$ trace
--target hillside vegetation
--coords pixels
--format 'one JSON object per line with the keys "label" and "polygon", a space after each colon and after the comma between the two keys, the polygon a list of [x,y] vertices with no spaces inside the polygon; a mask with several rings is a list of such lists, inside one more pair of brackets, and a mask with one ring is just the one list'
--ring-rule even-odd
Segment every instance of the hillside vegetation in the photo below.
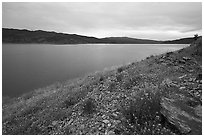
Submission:
{"label": "hillside vegetation", "polygon": [[151,56],[139,62],[134,62],[130,64],[106,71],[94,73],[82,78],[79,78],[61,83],[56,83],[47,87],[39,89],[12,100],[3,105],[2,118],[2,134],[75,134],[79,135],[84,134],[107,134],[112,135],[137,134],[141,135],[146,134],[198,134],[202,135],[202,38],[200,38],[188,47],[174,52],[170,52],[156,56]]}

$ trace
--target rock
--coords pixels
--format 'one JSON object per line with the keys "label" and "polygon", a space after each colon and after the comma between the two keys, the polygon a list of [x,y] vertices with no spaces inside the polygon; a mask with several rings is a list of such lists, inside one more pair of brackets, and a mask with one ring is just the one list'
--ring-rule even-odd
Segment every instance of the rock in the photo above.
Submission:
{"label": "rock", "polygon": [[182,60],[177,61],[181,64],[185,64],[185,62],[186,61]]}
{"label": "rock", "polygon": [[[182,134],[186,134],[190,132],[196,132],[196,130],[201,130],[202,124],[202,118],[198,118],[192,113],[194,110],[194,108],[186,106],[188,105],[183,102],[189,98],[183,98],[173,97],[169,98],[163,97],[161,100],[161,113],[166,119],[169,122],[177,128]],[[198,108],[198,113],[196,114],[201,115],[199,112],[201,112],[201,110],[202,109]],[[183,109],[184,108],[186,109]]]}
{"label": "rock", "polygon": [[80,128],[83,129],[85,128],[85,125],[82,124]]}
{"label": "rock", "polygon": [[162,108],[161,113],[164,114],[162,115],[166,117],[169,122],[180,130],[180,132],[182,132],[184,134],[191,132],[190,131],[188,126],[180,123],[182,123],[182,122],[178,117],[179,114],[180,116],[180,110],[179,110],[172,104],[173,100],[166,98],[162,98],[162,100],[161,104]]}
{"label": "rock", "polygon": [[116,120],[115,123],[117,124],[122,122],[120,120]]}
{"label": "rock", "polygon": [[48,131],[52,131],[53,130],[53,126],[49,125],[47,128]]}
{"label": "rock", "polygon": [[195,70],[189,70],[190,74],[191,73]]}
{"label": "rock", "polygon": [[186,134],[191,132],[191,128],[187,125],[183,123],[179,123],[180,128],[179,128],[181,132],[181,133]]}
{"label": "rock", "polygon": [[102,115],[102,118],[105,118],[106,116],[107,115]]}
{"label": "rock", "polygon": [[113,131],[108,131],[107,135],[115,135],[115,132]]}
{"label": "rock", "polygon": [[160,58],[164,59],[166,58],[166,57],[165,55]]}
{"label": "rock", "polygon": [[199,105],[195,108],[195,114],[200,117],[202,117],[202,107],[203,106]]}
{"label": "rock", "polygon": [[73,121],[73,119],[69,119],[71,120],[66,124],[70,125]]}
{"label": "rock", "polygon": [[186,73],[185,75],[179,77],[177,78],[181,79],[187,76]]}
{"label": "rock", "polygon": [[185,68],[182,64],[180,67],[180,68],[185,70]]}
{"label": "rock", "polygon": [[160,59],[159,62],[161,62],[161,63],[165,61],[164,59]]}
{"label": "rock", "polygon": [[186,88],[186,87],[180,87],[179,90],[187,89]]}
{"label": "rock", "polygon": [[170,62],[166,64],[169,66],[173,66],[175,64],[171,62]]}
{"label": "rock", "polygon": [[52,124],[54,127],[57,123],[57,121],[53,121]]}
{"label": "rock", "polygon": [[108,124],[109,122],[109,120],[103,120],[103,123]]}
{"label": "rock", "polygon": [[161,64],[163,65],[167,65],[167,63],[162,62]]}
{"label": "rock", "polygon": [[114,112],[111,116],[115,119],[118,119],[119,118],[117,114],[115,113]]}
{"label": "rock", "polygon": [[172,79],[171,81],[168,77],[167,79],[163,80],[161,85],[164,85],[162,86],[167,85],[168,87],[171,86],[172,82]]}
{"label": "rock", "polygon": [[189,82],[193,82],[194,81],[192,77],[191,79],[190,77]]}
{"label": "rock", "polygon": [[191,60],[191,59],[187,57],[183,57],[183,60],[188,61],[186,60]]}
{"label": "rock", "polygon": [[98,129],[100,132],[102,129],[101,125]]}

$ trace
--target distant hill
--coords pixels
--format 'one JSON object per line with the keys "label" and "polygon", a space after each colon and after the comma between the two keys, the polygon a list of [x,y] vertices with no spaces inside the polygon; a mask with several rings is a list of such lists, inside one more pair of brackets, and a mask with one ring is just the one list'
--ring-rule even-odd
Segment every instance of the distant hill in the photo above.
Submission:
{"label": "distant hill", "polygon": [[140,39],[125,37],[108,37],[106,38],[105,38],[100,39],[106,43],[121,44],[158,44],[162,42],[160,41],[151,40],[145,39]]}
{"label": "distant hill", "polygon": [[40,43],[59,44],[71,44],[90,43],[100,43],[100,39],[94,37],[90,37],[73,34],[66,34],[62,33],[50,32],[39,30],[33,31],[25,30],[13,29],[9,29],[3,28],[2,31],[2,42],[5,43]]}
{"label": "distant hill", "polygon": [[193,41],[193,37],[191,38],[184,38],[175,40],[167,41],[160,41],[145,39],[141,39],[125,37],[109,37],[98,39],[100,38],[85,36],[74,34],[69,34],[53,32],[54,31],[50,32],[41,30],[32,31],[24,29],[23,30],[17,29],[2,28],[2,42],[5,43],[36,43],[55,44],[85,44],[92,43],[119,44],[189,44]]}
{"label": "distant hill", "polygon": [[173,40],[164,41],[161,43],[168,44],[189,44],[193,42],[194,40],[194,38],[192,37],[188,37],[190,38],[184,38]]}

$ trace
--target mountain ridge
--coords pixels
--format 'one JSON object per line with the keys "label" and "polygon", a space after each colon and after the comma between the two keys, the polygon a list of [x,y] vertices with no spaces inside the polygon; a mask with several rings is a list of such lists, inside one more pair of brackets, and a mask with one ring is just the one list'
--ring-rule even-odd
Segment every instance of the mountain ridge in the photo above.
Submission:
{"label": "mountain ridge", "polygon": [[76,34],[72,34],[62,33],[51,31],[35,30],[33,31],[25,29],[24,29],[3,28],[2,29],[2,43],[33,43],[52,44],[189,44],[193,42],[194,38],[192,37],[184,38],[173,40],[162,41],[156,40],[146,39],[142,39],[126,37],[112,37],[98,38],[91,36],[85,36]]}

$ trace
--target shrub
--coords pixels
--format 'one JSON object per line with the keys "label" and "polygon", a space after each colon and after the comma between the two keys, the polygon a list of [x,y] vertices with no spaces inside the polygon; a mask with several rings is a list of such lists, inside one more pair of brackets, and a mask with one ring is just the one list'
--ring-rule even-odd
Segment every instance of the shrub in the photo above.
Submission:
{"label": "shrub", "polygon": [[149,59],[155,56],[151,55],[147,57],[145,58],[147,59]]}
{"label": "shrub", "polygon": [[82,86],[82,87],[74,91],[69,93],[69,98],[63,102],[64,106],[67,108],[71,106],[76,104],[77,103],[86,96],[88,92],[92,91],[92,87],[88,86]]}
{"label": "shrub", "polygon": [[40,126],[39,128],[35,123],[32,127],[28,128],[27,134],[33,135],[42,134],[43,133],[41,129],[40,130]]}
{"label": "shrub", "polygon": [[83,111],[84,113],[89,115],[90,114],[94,114],[92,113],[96,112],[96,104],[95,100],[94,100],[90,98],[88,99],[84,102],[83,109]]}
{"label": "shrub", "polygon": [[101,83],[104,79],[104,77],[102,75],[99,80]]}
{"label": "shrub", "polygon": [[116,83],[114,82],[110,82],[108,88],[108,90],[112,92],[113,91],[116,89]]}
{"label": "shrub", "polygon": [[139,83],[144,80],[140,77],[142,76],[135,76],[133,77],[132,77],[124,79],[124,84],[123,85],[124,89],[127,89],[128,90],[132,88],[134,86],[139,84],[137,83]]}
{"label": "shrub", "polygon": [[116,77],[117,81],[120,82],[122,81],[123,77],[123,75],[122,74],[118,74]]}
{"label": "shrub", "polygon": [[33,91],[31,92],[30,92],[23,94],[21,98],[23,98],[25,100],[29,99],[34,96],[35,93]]}
{"label": "shrub", "polygon": [[25,116],[29,116],[34,115],[39,111],[42,110],[42,107],[38,106],[32,106],[34,107],[29,107],[22,112],[21,115],[25,117]]}
{"label": "shrub", "polygon": [[70,127],[66,127],[64,130],[64,134],[67,135],[71,135],[72,134],[72,130],[71,132]]}
{"label": "shrub", "polygon": [[[154,93],[150,91],[138,91],[138,93],[134,100],[129,100],[128,104],[129,105],[122,108],[122,113],[126,119],[127,121],[126,128],[131,130],[127,131],[131,134],[152,134],[148,132],[150,131],[153,131],[154,126],[152,125],[156,125],[160,123],[160,119],[158,121],[158,117],[160,118],[160,95],[156,93]],[[146,129],[150,129],[151,130],[146,130]],[[148,92],[148,96],[147,94]]]}
{"label": "shrub", "polygon": [[[70,112],[65,110],[60,109],[55,111],[49,112],[51,113],[50,120],[51,121],[59,120],[63,120],[67,118],[68,116],[69,118]],[[49,119],[48,117],[47,119]]]}
{"label": "shrub", "polygon": [[133,86],[132,80],[130,79],[126,79],[125,78],[124,83],[123,85],[124,89],[128,90],[132,88]]}
{"label": "shrub", "polygon": [[195,34],[194,37],[195,42],[198,38],[198,34]]}
{"label": "shrub", "polygon": [[121,68],[120,66],[117,70],[118,73],[121,73],[123,70],[122,66]]}
{"label": "shrub", "polygon": [[172,52],[167,52],[166,55],[167,57],[172,54],[174,53]]}
{"label": "shrub", "polygon": [[72,97],[68,98],[68,99],[64,101],[64,106],[67,108],[76,104],[77,103],[77,99],[73,97]]}

